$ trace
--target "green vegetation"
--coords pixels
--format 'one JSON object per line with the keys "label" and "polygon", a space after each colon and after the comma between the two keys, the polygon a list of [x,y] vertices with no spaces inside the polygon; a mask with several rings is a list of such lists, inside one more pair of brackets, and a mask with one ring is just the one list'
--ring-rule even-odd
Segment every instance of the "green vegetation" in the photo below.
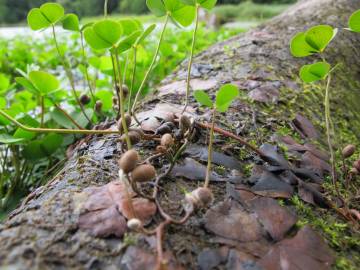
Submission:
{"label": "green vegetation", "polygon": [[210,175],[211,171],[213,142],[215,121],[216,121],[216,112],[226,112],[233,101],[239,96],[239,92],[238,88],[234,85],[230,84],[226,84],[221,87],[216,94],[216,99],[214,104],[211,99],[207,93],[201,90],[194,91],[194,97],[201,105],[206,107],[212,110],[211,128],[209,137],[208,148],[208,161],[207,166],[206,177],[204,187],[207,188],[209,184],[210,180]]}
{"label": "green vegetation", "polygon": [[[326,60],[325,51],[332,40],[337,36],[339,29],[333,27],[328,25],[316,25],[304,32],[297,33],[292,39],[290,43],[290,51],[294,57],[305,57],[315,55],[322,60],[308,65],[304,65],[301,69],[299,75],[303,82],[307,83],[311,83],[319,81],[326,80],[326,83],[324,87],[325,93],[324,99],[326,132],[327,138],[327,142],[330,154],[330,159],[332,168],[331,172],[333,185],[339,197],[341,197],[337,187],[337,180],[335,155],[333,147],[333,142],[335,135],[334,125],[331,117],[330,108],[330,97],[331,75],[336,72],[337,64],[332,67]],[[360,32],[359,22],[360,20],[360,9],[351,15],[348,21],[349,28],[345,29],[354,32]]]}
{"label": "green vegetation", "polygon": [[[32,29],[53,29],[52,35],[39,39],[18,37],[0,40],[0,109],[4,109],[11,118],[26,126],[21,128],[15,125],[7,118],[0,116],[0,154],[1,158],[0,193],[2,211],[6,212],[13,208],[21,198],[34,188],[45,183],[54,174],[64,161],[65,149],[78,139],[80,135],[72,134],[75,129],[84,134],[87,128],[108,117],[113,118],[117,116],[119,107],[113,104],[113,95],[114,91],[112,57],[102,50],[94,50],[85,44],[83,36],[88,37],[88,43],[93,46],[90,31],[96,27],[80,23],[75,14],[67,14],[59,21],[59,15],[50,16],[53,22],[41,19],[41,8],[30,11],[28,21]],[[126,17],[121,20],[120,24],[133,23],[133,27],[141,27],[128,39],[124,30],[117,44],[122,75],[122,82],[132,90],[129,97],[133,99],[152,63],[161,32],[158,26],[151,34],[154,26],[142,27],[139,21]],[[151,75],[144,81],[140,95],[144,94],[152,90],[152,86],[156,84],[168,74],[188,56],[193,37],[192,31],[171,26],[165,30],[163,40],[159,47],[158,56],[167,60],[153,62]],[[205,27],[201,22],[197,32],[197,42],[193,52],[196,53],[219,41],[224,40],[242,31],[241,29],[228,30],[222,28],[215,32]],[[129,48],[128,40],[136,40],[136,65],[134,65],[134,47],[126,52],[120,52]],[[47,128],[50,134],[37,134],[32,131],[41,128]],[[59,135],[53,133],[55,128],[64,133],[71,128],[69,134]],[[64,33],[53,27],[56,23],[68,31]],[[62,10],[55,6],[55,10],[62,14]],[[46,6],[42,8],[46,15]],[[136,79],[133,75],[136,67]],[[144,32],[149,34],[145,39]],[[97,110],[100,103],[102,108]]]}

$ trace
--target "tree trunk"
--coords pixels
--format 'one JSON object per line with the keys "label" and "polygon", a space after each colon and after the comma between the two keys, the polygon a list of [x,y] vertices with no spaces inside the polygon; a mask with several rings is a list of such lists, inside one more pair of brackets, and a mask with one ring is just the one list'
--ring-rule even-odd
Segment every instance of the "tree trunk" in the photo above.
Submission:
{"label": "tree trunk", "polygon": [[[327,24],[341,28],[346,27],[347,19],[353,11],[360,7],[360,0],[302,0],[279,16],[253,30],[213,46],[195,57],[192,73],[192,88],[205,90],[212,94],[224,83],[235,83],[241,88],[241,98],[235,102],[228,113],[219,116],[219,126],[245,138],[253,144],[259,145],[270,142],[279,143],[279,134],[295,137],[302,143],[314,142],[325,148],[323,105],[324,86],[320,83],[313,85],[302,85],[297,75],[301,64],[310,63],[316,58],[294,59],[289,52],[289,41],[295,33],[317,24]],[[92,136],[81,141],[64,167],[50,183],[37,189],[23,203],[0,227],[0,266],[13,266],[17,269],[152,269],[155,240],[153,236],[147,238],[133,232],[122,238],[112,236],[107,238],[95,237],[79,227],[78,195],[86,188],[93,186],[102,186],[119,178],[117,160],[121,153],[117,136]],[[296,238],[294,230],[280,236],[266,226],[256,205],[244,203],[243,194],[238,198],[240,187],[252,189],[252,181],[238,181],[231,170],[234,166],[217,166],[211,184],[216,199],[211,211],[198,211],[185,225],[172,225],[167,228],[164,237],[164,249],[172,254],[170,268],[181,265],[187,269],[210,269],[215,264],[221,269],[296,269],[283,266],[277,268],[269,258]],[[339,147],[346,143],[356,143],[360,136],[360,93],[359,89],[360,67],[360,35],[341,30],[326,52],[326,60],[332,64],[342,63],[331,85],[332,114],[336,130],[336,146]],[[186,62],[163,82],[155,93],[146,99],[142,106],[143,110],[159,114],[154,108],[160,104],[169,104],[172,111],[185,98]],[[178,175],[159,184],[164,188],[161,201],[169,212],[176,214],[180,211],[181,189],[192,190],[202,183],[191,178],[196,172],[192,166],[190,176],[176,166]],[[215,147],[218,152],[224,152],[238,159],[242,167],[241,180],[249,175],[248,168],[265,162],[237,142],[217,133]],[[246,228],[255,212],[261,225],[258,230],[267,231],[266,237],[258,241],[242,239],[248,232],[243,230],[239,239],[222,234],[222,228],[213,228],[211,220],[216,211],[222,212],[224,221],[216,217],[213,221],[223,227],[228,218],[234,218],[233,223],[242,228]],[[334,260],[324,244],[315,243],[311,252],[322,249],[324,258],[298,269],[327,269]],[[207,132],[202,129],[198,140],[186,153],[195,159],[204,162],[204,158],[192,154],[205,145]],[[154,151],[154,143],[146,142],[138,145],[144,159]],[[210,118],[208,113],[196,109],[190,110],[197,119],[207,122]],[[310,162],[320,177],[327,168],[326,154],[319,167]],[[302,164],[306,163],[304,156],[319,150],[307,150],[298,144]],[[155,117],[143,122],[143,129],[153,129]],[[253,200],[266,199],[268,193],[251,191],[252,196],[262,195]],[[167,163],[161,159],[156,165],[159,174]],[[232,210],[232,217],[221,211],[221,206]],[[246,216],[248,223],[236,223],[245,218],[242,211],[251,211]],[[292,187],[300,193],[305,191],[298,183]],[[297,232],[298,237],[308,232],[306,228]],[[234,185],[226,184],[224,179],[233,179]],[[286,220],[294,220],[293,214],[286,214]],[[269,195],[273,198],[289,198],[282,195]],[[270,199],[265,203],[270,207],[275,202]],[[246,261],[253,262],[253,266],[244,266]],[[158,223],[160,219],[158,214],[152,223]],[[193,98],[190,106],[198,108]],[[276,155],[274,165],[279,165]],[[140,114],[140,119],[145,119],[144,114]],[[296,262],[295,256],[288,255]],[[295,146],[289,142],[286,146]],[[215,164],[222,165],[221,161]]]}

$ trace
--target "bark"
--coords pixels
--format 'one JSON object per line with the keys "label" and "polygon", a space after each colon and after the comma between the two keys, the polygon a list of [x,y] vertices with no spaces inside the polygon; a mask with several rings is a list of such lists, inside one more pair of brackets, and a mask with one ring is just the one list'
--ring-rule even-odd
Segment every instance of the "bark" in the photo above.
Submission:
{"label": "bark", "polygon": [[[222,84],[230,82],[239,85],[242,90],[242,98],[232,106],[230,112],[222,116],[222,126],[259,144],[270,141],[274,132],[293,125],[291,121],[299,111],[314,123],[318,131],[313,137],[322,143],[324,138],[323,109],[323,91],[317,86],[303,86],[297,78],[298,69],[302,64],[309,63],[316,58],[296,59],[290,55],[288,47],[289,41],[295,33],[317,24],[328,24],[338,27],[346,27],[347,19],[360,5],[360,0],[310,0],[299,2],[281,15],[253,30],[213,46],[195,57],[192,74],[192,89],[202,88],[212,94]],[[120,154],[117,136],[95,136],[84,139],[59,174],[47,185],[39,188],[28,197],[23,203],[0,227],[0,266],[13,266],[18,269],[119,269],[127,246],[135,240],[131,237],[102,239],[92,237],[84,231],[78,230],[78,213],[73,199],[75,195],[90,186],[100,186],[117,179],[118,172],[117,163]],[[359,35],[342,30],[326,52],[327,59],[331,64],[341,63],[342,65],[334,79],[331,89],[334,121],[338,131],[338,145],[342,144],[349,138],[359,138],[360,131],[359,110],[360,94],[359,89],[360,67]],[[165,249],[181,254],[181,247],[194,248],[193,253],[198,254],[204,247],[213,246],[209,240],[212,236],[200,225],[193,225],[197,221],[191,220],[192,226],[171,227],[171,233],[167,233]],[[180,103],[185,94],[186,63],[183,64],[159,86],[155,94],[147,98],[142,106],[148,110],[160,102]],[[188,251],[185,256],[178,256],[184,265],[194,267],[197,256]],[[215,192],[217,196],[224,196],[224,185],[218,184]],[[226,140],[217,139],[217,149],[227,146]],[[179,188],[175,184],[169,185],[171,195]],[[181,184],[191,187],[198,184],[179,180]],[[148,143],[141,144],[145,153],[152,146]],[[203,131],[199,144],[204,142],[205,135]],[[137,243],[141,245],[142,238],[138,238]],[[204,114],[202,118],[207,119],[209,114]],[[193,99],[191,105],[196,106]],[[251,97],[257,101],[251,102]]]}

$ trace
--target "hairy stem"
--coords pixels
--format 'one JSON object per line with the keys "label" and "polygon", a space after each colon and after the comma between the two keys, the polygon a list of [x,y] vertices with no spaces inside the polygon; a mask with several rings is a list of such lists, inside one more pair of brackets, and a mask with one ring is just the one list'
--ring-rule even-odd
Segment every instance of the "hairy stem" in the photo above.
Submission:
{"label": "hairy stem", "polygon": [[54,101],[53,104],[57,110],[58,109],[66,118],[68,118],[78,129],[83,130],[85,129],[79,125],[68,113],[57,104]]}
{"label": "hairy stem", "polygon": [[208,146],[208,158],[206,174],[204,186],[206,188],[209,186],[211,170],[212,158],[212,149],[214,134],[215,121],[216,111],[217,110],[213,109],[212,116],[211,128],[210,130]]}
{"label": "hairy stem", "polygon": [[52,31],[55,44],[58,54],[61,60],[67,76],[69,80],[73,95],[80,108],[82,112],[85,117],[89,122],[91,125],[91,121],[90,119],[87,115],[83,106],[76,92],[75,85],[72,73],[64,55],[61,53],[57,39],[54,25],[52,25]]}
{"label": "hairy stem", "polygon": [[20,128],[30,132],[39,133],[51,133],[72,134],[88,134],[86,135],[95,134],[118,134],[119,132],[120,131],[108,130],[88,130],[84,129],[80,130],[74,129],[60,129],[40,128],[35,128],[29,127],[24,125],[19,122],[2,110],[0,108],[0,115],[1,115],[13,123]]}
{"label": "hairy stem", "polygon": [[128,128],[126,122],[125,115],[125,111],[124,100],[122,83],[121,78],[121,70],[119,58],[118,54],[115,51],[115,58],[118,72],[119,72],[118,76],[119,82],[119,87],[120,97],[119,101],[120,103],[119,105],[120,109],[122,126],[124,131],[126,141],[127,145],[127,149],[130,150],[132,146],[131,147],[131,142],[128,133]]}
{"label": "hairy stem", "polygon": [[[119,105],[118,108],[117,113],[117,117],[115,118],[119,119],[121,114],[120,103],[120,92],[117,86],[118,81],[117,76],[117,71],[116,73],[117,67],[115,57],[116,56],[112,53],[111,52],[111,57],[113,69],[114,83],[114,87],[117,97]],[[119,81],[121,81],[121,78],[119,78]]]}
{"label": "hairy stem", "polygon": [[108,13],[108,0],[105,0],[104,3],[104,17],[107,17]]}
{"label": "hairy stem", "polygon": [[91,95],[93,100],[95,101],[94,91],[92,87],[88,70],[87,58],[85,50],[84,41],[83,31],[82,33],[81,31],[81,47],[84,63],[85,61],[85,78],[87,82],[89,89]]}
{"label": "hairy stem", "polygon": [[169,19],[170,15],[169,12],[166,16],[166,18],[161,32],[159,40],[154,56],[150,65],[144,77],[136,94],[133,105],[131,111],[131,115],[134,116],[136,108],[137,102],[142,91],[151,72],[153,68],[155,63],[156,63],[157,57],[159,53],[161,44],[163,40],[164,35]]}
{"label": "hairy stem", "polygon": [[335,157],[333,148],[332,144],[331,135],[333,132],[331,123],[330,102],[330,92],[329,94],[331,79],[331,74],[329,74],[328,77],[325,90],[325,100],[324,104],[325,108],[325,117],[326,131],[327,141],[330,153],[331,170],[332,178],[332,182],[337,192],[338,192],[337,185],[336,175],[335,162]]}
{"label": "hairy stem", "polygon": [[135,46],[134,45],[133,50],[134,57],[133,62],[134,64],[131,77],[131,81],[129,93],[128,102],[128,110],[129,112],[131,108],[131,104],[132,94],[133,90],[135,81],[136,68],[137,54],[137,47]]}
{"label": "hairy stem", "polygon": [[186,96],[185,105],[183,109],[182,114],[185,112],[188,106],[189,100],[190,90],[191,72],[193,60],[195,45],[196,41],[196,37],[199,21],[198,15],[200,6],[201,5],[197,3],[196,6],[196,10],[195,25],[193,33],[191,49],[190,53],[190,57],[189,59],[187,72],[186,91]]}

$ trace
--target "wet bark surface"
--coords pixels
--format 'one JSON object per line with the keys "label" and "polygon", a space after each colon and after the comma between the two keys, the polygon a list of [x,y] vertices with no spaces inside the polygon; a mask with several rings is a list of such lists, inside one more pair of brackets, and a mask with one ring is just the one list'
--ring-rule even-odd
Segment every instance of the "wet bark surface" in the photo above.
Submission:
{"label": "wet bark surface", "polygon": [[[239,86],[242,94],[227,113],[219,116],[218,125],[258,145],[264,155],[260,157],[234,140],[219,134],[215,136],[214,171],[210,182],[216,200],[209,208],[197,212],[183,225],[168,225],[164,237],[164,251],[170,269],[330,269],[336,258],[325,240],[309,226],[298,226],[295,210],[279,203],[277,199],[287,200],[296,194],[304,201],[317,207],[329,207],[328,202],[323,193],[322,184],[329,169],[327,153],[321,149],[324,144],[322,90],[317,86],[303,86],[297,78],[298,68],[314,59],[293,59],[289,53],[288,44],[293,34],[316,24],[327,24],[345,28],[348,16],[360,6],[359,0],[311,0],[298,3],[282,15],[247,33],[215,45],[195,58],[192,74],[192,88],[205,90],[212,94],[222,84],[233,83]],[[16,269],[153,269],[156,264],[156,237],[129,232],[125,225],[126,212],[121,206],[123,198],[111,195],[120,193],[117,159],[122,155],[118,135],[88,137],[79,142],[65,166],[51,182],[35,191],[0,226],[0,266],[12,266]],[[332,99],[335,124],[358,138],[360,129],[359,120],[359,101],[360,55],[359,46],[360,36],[342,30],[327,52],[327,59],[331,64],[343,63],[334,81]],[[177,217],[181,215],[183,190],[191,191],[202,184],[207,156],[206,141],[207,129],[198,127],[196,136],[168,177],[161,182],[160,202],[168,213]],[[172,112],[177,114],[182,110],[180,104],[185,95],[186,62],[170,76],[145,100],[139,113],[143,129],[154,133]],[[152,155],[158,142],[145,141],[135,145],[144,160]],[[188,113],[198,121],[207,122],[210,116],[209,112],[199,109],[193,99]],[[153,160],[159,174],[165,171],[169,163],[164,157]],[[162,219],[156,213],[147,224],[151,229]],[[278,148],[279,144],[288,148],[286,154]],[[339,135],[339,144],[344,142],[345,135]],[[291,134],[283,135],[284,126]],[[144,193],[152,187],[144,185]],[[93,214],[102,209],[102,215]]]}

